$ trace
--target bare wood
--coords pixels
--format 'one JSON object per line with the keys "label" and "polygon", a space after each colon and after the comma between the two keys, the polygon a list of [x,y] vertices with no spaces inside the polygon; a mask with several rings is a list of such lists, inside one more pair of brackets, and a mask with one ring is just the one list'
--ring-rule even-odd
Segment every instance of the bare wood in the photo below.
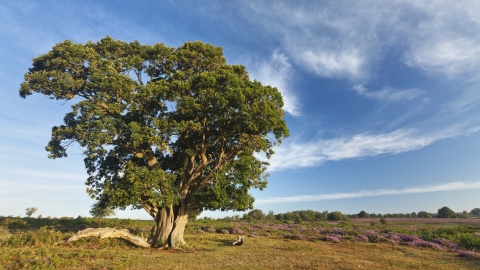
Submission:
{"label": "bare wood", "polygon": [[244,236],[238,236],[238,237],[237,241],[233,242],[232,245],[235,246],[239,246],[243,245],[244,241]]}
{"label": "bare wood", "polygon": [[106,238],[121,238],[126,240],[139,247],[149,248],[150,246],[145,239],[139,236],[136,236],[130,233],[127,229],[122,229],[110,228],[88,228],[84,230],[78,232],[67,240],[66,242],[72,242],[77,240],[81,238],[92,237],[100,237],[101,239]]}

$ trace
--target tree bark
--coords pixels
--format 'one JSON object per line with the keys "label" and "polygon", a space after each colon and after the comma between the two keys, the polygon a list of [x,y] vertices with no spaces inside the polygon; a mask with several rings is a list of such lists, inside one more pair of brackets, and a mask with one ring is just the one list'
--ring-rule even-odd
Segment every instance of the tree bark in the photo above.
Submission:
{"label": "tree bark", "polygon": [[184,235],[185,227],[188,221],[188,216],[184,202],[184,200],[181,200],[181,202],[179,206],[175,207],[176,209],[175,217],[174,226],[169,238],[169,246],[173,248],[179,248],[186,245],[186,243],[184,240]]}
{"label": "tree bark", "polygon": [[131,242],[135,245],[140,247],[147,248],[151,245],[143,238],[139,236],[132,235],[129,231],[125,229],[105,228],[88,228],[78,232],[67,240],[66,242],[72,242],[77,240],[81,238],[91,237],[110,238],[121,238]]}
{"label": "tree bark", "polygon": [[163,207],[156,211],[155,224],[152,230],[150,238],[152,247],[160,247],[167,246],[171,248],[180,248],[186,245],[186,242],[184,240],[184,235],[185,227],[188,221],[188,213],[186,210],[185,204],[181,201],[180,205],[176,206],[167,207]]}
{"label": "tree bark", "polygon": [[154,227],[152,231],[151,242],[152,248],[158,245],[163,246],[166,244],[170,234],[173,228],[174,216],[173,207],[161,207],[157,213],[155,219],[155,223]]}

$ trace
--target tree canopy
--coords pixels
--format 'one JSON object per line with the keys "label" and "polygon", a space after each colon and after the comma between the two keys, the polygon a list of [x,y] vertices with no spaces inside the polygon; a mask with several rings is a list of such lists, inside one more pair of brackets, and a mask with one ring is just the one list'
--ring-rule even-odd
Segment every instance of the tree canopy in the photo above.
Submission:
{"label": "tree canopy", "polygon": [[31,217],[36,211],[37,213],[38,208],[36,207],[28,207],[25,209],[27,217]]}
{"label": "tree canopy", "polygon": [[360,218],[369,218],[370,215],[363,210],[358,214],[359,219]]}
{"label": "tree canopy", "polygon": [[101,219],[105,217],[111,216],[115,216],[116,215],[115,211],[111,208],[102,206],[100,202],[97,202],[91,206],[89,213],[94,217]]}
{"label": "tree canopy", "polygon": [[25,75],[25,81],[20,88],[20,96],[24,98],[36,91],[52,99],[74,102],[71,111],[64,116],[64,124],[52,128],[52,137],[46,148],[51,159],[67,157],[67,150],[74,142],[82,147],[85,165],[89,176],[86,182],[90,196],[100,201],[102,206],[144,208],[156,221],[156,231],[151,237],[153,245],[166,243],[173,247],[184,245],[183,233],[188,212],[206,210],[245,210],[253,208],[254,198],[247,192],[251,188],[266,188],[268,163],[259,160],[255,154],[262,152],[269,158],[273,153],[272,147],[289,135],[284,116],[282,96],[276,88],[262,85],[259,81],[251,81],[244,66],[227,64],[221,48],[197,41],[187,42],[176,49],[163,44],[143,45],[136,41],[128,43],[108,37],[97,42],[78,44],[68,40],[54,46],[51,51],[33,59],[33,66]]}
{"label": "tree canopy", "polygon": [[475,208],[470,211],[470,215],[475,216],[480,216],[480,208]]}
{"label": "tree canopy", "polygon": [[448,207],[445,206],[438,210],[437,215],[438,218],[447,218],[456,217],[456,213]]}

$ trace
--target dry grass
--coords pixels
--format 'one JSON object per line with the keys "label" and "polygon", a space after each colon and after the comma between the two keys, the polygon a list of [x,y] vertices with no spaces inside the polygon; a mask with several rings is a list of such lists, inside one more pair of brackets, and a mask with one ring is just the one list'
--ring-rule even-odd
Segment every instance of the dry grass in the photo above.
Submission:
{"label": "dry grass", "polygon": [[[142,249],[126,246],[114,246],[107,249],[86,244],[79,246],[68,245],[43,248],[11,248],[7,250],[0,250],[0,264],[7,269],[17,269],[23,266],[30,268],[34,265],[43,268],[94,269],[247,269],[480,269],[480,260],[471,260],[458,257],[456,253],[403,246],[392,246],[384,243],[380,244],[352,242],[333,243],[322,241],[288,240],[278,237],[266,237],[246,238],[245,245],[238,247],[230,246],[235,239],[234,235],[215,234],[189,235],[186,238],[191,247],[181,250]],[[37,264],[22,264],[23,261],[37,261]]]}

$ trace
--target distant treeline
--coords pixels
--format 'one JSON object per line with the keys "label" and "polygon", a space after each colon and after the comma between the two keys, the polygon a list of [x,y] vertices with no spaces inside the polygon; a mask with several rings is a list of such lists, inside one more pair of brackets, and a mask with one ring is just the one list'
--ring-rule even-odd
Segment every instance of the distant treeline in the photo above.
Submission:
{"label": "distant treeline", "polygon": [[222,218],[222,220],[265,220],[292,221],[296,223],[305,221],[310,222],[340,221],[352,218],[480,218],[480,208],[475,208],[469,212],[465,211],[457,213],[445,206],[441,208],[435,213],[429,213],[425,211],[406,213],[383,214],[369,213],[362,210],[359,214],[344,214],[339,211],[330,212],[326,211],[321,212],[310,210],[303,210],[277,214],[270,210],[268,214],[265,214],[262,210],[258,209],[253,210],[245,214],[241,217],[238,215],[231,217]]}

